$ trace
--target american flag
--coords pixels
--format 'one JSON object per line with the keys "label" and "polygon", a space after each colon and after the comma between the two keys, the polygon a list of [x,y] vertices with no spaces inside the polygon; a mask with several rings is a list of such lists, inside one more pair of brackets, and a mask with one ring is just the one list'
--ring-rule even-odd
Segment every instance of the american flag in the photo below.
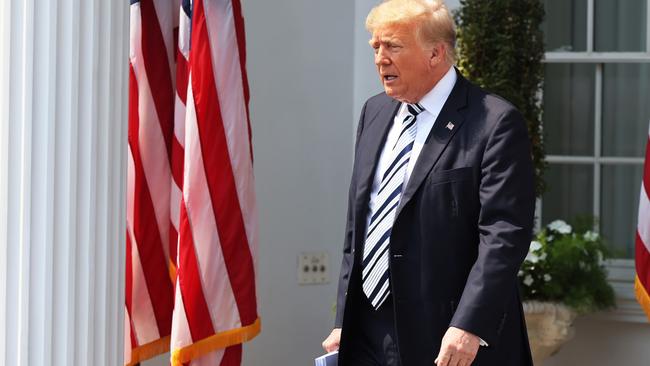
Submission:
{"label": "american flag", "polygon": [[[255,288],[255,263],[257,243],[257,212],[254,192],[250,125],[248,115],[248,85],[245,68],[245,48],[243,22],[240,0],[151,1],[131,1],[131,100],[130,129],[141,130],[143,117],[149,116],[156,128],[139,133],[140,140],[129,140],[134,169],[129,171],[129,187],[140,171],[148,172],[147,163],[165,167],[154,170],[157,175],[142,174],[141,183],[145,190],[129,190],[129,207],[136,213],[130,217],[126,250],[131,254],[127,266],[126,332],[130,340],[125,346],[125,364],[134,364],[170,349],[172,365],[241,365],[241,343],[253,338],[260,331]],[[145,200],[152,207],[162,207],[161,211],[149,210],[149,227],[142,238],[152,242],[146,258],[138,251],[142,245],[129,245],[138,239],[138,213],[147,214],[135,208]],[[156,272],[155,278],[140,269],[148,256],[164,258],[150,265]],[[155,149],[157,161],[143,161],[134,150]],[[165,288],[156,293],[146,286],[136,286],[136,280]],[[134,317],[135,312],[143,308],[149,317]],[[143,109],[143,99],[152,106]],[[158,321],[158,306],[164,322]],[[139,71],[147,77],[137,78]],[[155,191],[153,186],[166,186]]]}
{"label": "american flag", "polygon": [[635,248],[635,263],[636,267],[635,288],[636,296],[641,306],[645,311],[650,321],[650,221],[650,131],[646,146],[646,153],[643,178],[640,195],[638,219]]}

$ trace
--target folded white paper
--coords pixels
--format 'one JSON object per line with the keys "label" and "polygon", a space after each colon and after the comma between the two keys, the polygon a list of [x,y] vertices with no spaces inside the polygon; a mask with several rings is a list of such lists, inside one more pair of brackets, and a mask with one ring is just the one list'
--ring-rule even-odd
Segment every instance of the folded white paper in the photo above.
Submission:
{"label": "folded white paper", "polygon": [[338,351],[334,351],[329,353],[328,353],[315,359],[315,366],[337,366],[338,362]]}

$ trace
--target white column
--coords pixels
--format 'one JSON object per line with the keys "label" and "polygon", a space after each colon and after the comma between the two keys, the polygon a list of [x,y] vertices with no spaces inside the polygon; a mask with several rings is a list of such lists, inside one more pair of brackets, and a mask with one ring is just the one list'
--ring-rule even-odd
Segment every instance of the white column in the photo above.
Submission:
{"label": "white column", "polygon": [[18,1],[0,1],[0,365],[121,365],[122,361],[125,205],[128,68],[128,2],[93,0],[24,0]]}

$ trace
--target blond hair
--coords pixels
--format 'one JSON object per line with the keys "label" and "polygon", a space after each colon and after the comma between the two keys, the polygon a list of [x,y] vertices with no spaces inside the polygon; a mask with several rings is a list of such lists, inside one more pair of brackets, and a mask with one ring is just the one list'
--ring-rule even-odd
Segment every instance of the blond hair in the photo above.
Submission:
{"label": "blond hair", "polygon": [[453,18],[444,2],[440,0],[386,0],[371,10],[366,20],[366,29],[373,34],[375,30],[391,25],[415,22],[417,35],[416,36],[423,46],[433,47],[436,43],[443,42],[446,46],[446,51],[445,58],[450,64],[454,64],[456,59],[455,45],[456,41],[456,35]]}

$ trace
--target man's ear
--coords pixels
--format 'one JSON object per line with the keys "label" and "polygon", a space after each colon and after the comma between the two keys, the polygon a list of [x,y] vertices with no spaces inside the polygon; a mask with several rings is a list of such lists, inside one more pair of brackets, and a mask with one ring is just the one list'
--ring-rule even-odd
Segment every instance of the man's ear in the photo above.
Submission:
{"label": "man's ear", "polygon": [[444,60],[445,50],[445,46],[443,42],[438,42],[433,45],[433,46],[430,51],[430,66],[434,66],[438,64],[442,61]]}

